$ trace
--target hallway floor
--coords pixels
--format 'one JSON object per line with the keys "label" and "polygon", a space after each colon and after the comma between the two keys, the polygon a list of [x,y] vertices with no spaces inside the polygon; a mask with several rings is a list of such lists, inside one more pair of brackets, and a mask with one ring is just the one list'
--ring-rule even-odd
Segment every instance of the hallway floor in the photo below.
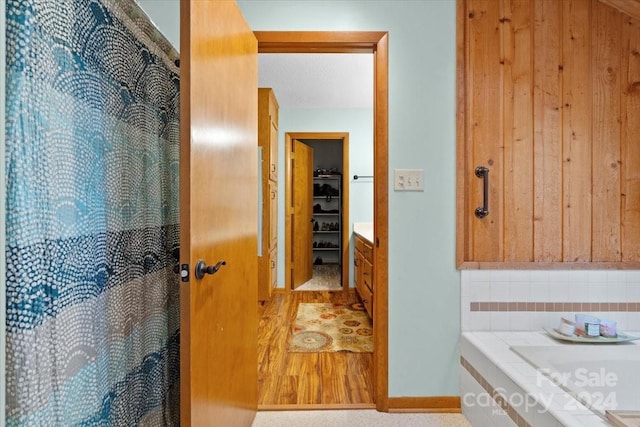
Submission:
{"label": "hallway floor", "polygon": [[299,303],[342,303],[347,304],[357,302],[357,298],[354,292],[338,292],[296,291],[286,293],[282,292],[274,293],[269,301],[259,308],[258,345],[258,401],[259,407],[271,409],[275,406],[288,405],[362,405],[373,404],[372,389],[373,353],[331,352],[301,353],[287,352],[287,344],[291,334],[291,327],[295,321]]}
{"label": "hallway floor", "polygon": [[423,427],[470,427],[471,425],[462,414],[392,413],[385,413],[372,410],[316,410],[312,411],[268,411],[258,412],[251,427],[283,427],[287,426],[304,427]]}
{"label": "hallway floor", "polygon": [[341,283],[341,267],[337,264],[327,264],[323,265],[313,265],[313,271],[312,278],[308,281],[296,288],[296,291],[338,291],[342,290]]}

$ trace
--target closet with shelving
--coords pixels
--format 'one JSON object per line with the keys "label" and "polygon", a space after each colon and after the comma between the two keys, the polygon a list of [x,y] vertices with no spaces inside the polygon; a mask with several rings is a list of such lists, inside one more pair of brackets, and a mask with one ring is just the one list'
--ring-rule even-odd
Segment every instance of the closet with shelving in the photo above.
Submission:
{"label": "closet with shelving", "polygon": [[334,174],[320,174],[314,172],[313,207],[313,240],[312,242],[314,265],[335,264],[340,264],[342,251],[341,244],[342,221],[341,220],[342,201],[341,196],[341,176]]}

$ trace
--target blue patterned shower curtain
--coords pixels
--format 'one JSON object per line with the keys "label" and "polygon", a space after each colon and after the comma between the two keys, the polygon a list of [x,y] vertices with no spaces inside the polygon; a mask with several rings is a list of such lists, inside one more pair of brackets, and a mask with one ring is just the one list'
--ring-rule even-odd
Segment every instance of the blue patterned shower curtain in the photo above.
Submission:
{"label": "blue patterned shower curtain", "polygon": [[178,425],[179,353],[178,279],[172,268],[178,263],[179,81],[176,51],[158,34],[133,0],[7,0],[7,142],[7,237],[6,244],[7,266],[7,425],[67,426],[82,425],[93,426]]}

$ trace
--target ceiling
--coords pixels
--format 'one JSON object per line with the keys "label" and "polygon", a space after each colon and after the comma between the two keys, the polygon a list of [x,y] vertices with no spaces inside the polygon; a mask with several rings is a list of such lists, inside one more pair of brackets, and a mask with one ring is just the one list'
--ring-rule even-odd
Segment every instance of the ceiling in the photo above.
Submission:
{"label": "ceiling", "polygon": [[289,109],[307,108],[330,109],[365,108],[373,108],[373,54],[258,54],[259,87],[268,87],[273,88],[280,108]]}

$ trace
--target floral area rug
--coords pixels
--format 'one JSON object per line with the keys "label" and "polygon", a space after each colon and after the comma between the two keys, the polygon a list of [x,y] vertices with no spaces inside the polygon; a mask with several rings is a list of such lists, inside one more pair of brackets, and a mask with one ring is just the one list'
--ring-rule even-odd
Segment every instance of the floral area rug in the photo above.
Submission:
{"label": "floral area rug", "polygon": [[358,303],[350,304],[314,303],[299,303],[296,320],[292,328],[292,333],[288,348],[288,352],[373,352],[373,331],[371,321],[362,304]]}

